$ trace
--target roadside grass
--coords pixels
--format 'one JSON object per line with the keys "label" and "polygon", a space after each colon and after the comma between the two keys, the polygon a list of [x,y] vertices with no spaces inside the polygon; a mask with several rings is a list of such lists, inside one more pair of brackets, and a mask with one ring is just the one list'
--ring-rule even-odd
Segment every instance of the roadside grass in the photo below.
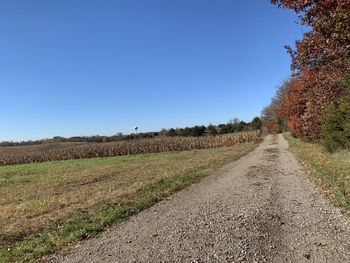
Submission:
{"label": "roadside grass", "polygon": [[44,163],[0,167],[0,262],[30,262],[48,259],[45,256],[65,247],[75,241],[96,235],[107,226],[121,222],[125,218],[142,210],[165,198],[174,192],[182,189],[192,184],[226,164],[236,160],[256,148],[257,144],[250,143],[236,146],[210,149],[179,152],[169,152],[128,156],[48,162]]}
{"label": "roadside grass", "polygon": [[288,133],[284,133],[284,137],[288,140],[290,146],[290,150],[294,153],[297,158],[307,169],[318,185],[320,185],[324,191],[328,194],[333,202],[349,211],[350,211],[350,154],[347,152],[341,152],[332,154],[326,151],[321,145],[303,142],[293,137]]}

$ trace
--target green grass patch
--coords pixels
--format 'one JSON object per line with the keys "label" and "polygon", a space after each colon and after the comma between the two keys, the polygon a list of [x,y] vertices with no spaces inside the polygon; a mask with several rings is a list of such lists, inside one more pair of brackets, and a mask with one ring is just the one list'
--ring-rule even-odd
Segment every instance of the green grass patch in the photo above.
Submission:
{"label": "green grass patch", "polygon": [[293,137],[288,132],[283,136],[289,141],[290,149],[301,163],[306,167],[318,185],[320,185],[331,198],[334,203],[350,211],[350,155],[344,153],[344,152],[332,154],[326,151],[324,147],[318,144],[303,142]]}
{"label": "green grass patch", "polygon": [[152,205],[168,196],[174,192],[185,188],[228,163],[233,161],[253,150],[258,144],[248,144],[225,148],[221,148],[180,152],[171,152],[130,156],[47,162],[45,163],[0,167],[0,188],[2,195],[0,199],[0,262],[34,262],[76,241],[98,234],[107,226],[120,223],[124,219]]}

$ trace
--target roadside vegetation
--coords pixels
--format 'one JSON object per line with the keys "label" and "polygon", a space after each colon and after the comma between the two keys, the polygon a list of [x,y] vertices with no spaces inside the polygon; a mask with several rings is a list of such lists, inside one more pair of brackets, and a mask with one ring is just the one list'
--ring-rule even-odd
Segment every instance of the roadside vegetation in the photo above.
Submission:
{"label": "roadside vegetation", "polygon": [[319,144],[304,142],[293,137],[289,133],[285,133],[284,136],[289,141],[290,149],[301,163],[307,168],[311,176],[322,188],[330,197],[333,202],[349,211],[350,211],[350,151],[345,150],[334,153],[330,153],[327,151]]}
{"label": "roadside vegetation", "polygon": [[107,226],[118,223],[125,218],[142,210],[163,199],[172,193],[186,187],[218,169],[224,165],[233,161],[253,150],[260,140],[256,140],[246,143],[242,143],[227,147],[176,152],[167,152],[125,156],[62,161],[55,161],[36,164],[25,164],[0,167],[0,262],[27,262],[40,260],[46,255],[50,254],[75,241],[95,235]]}

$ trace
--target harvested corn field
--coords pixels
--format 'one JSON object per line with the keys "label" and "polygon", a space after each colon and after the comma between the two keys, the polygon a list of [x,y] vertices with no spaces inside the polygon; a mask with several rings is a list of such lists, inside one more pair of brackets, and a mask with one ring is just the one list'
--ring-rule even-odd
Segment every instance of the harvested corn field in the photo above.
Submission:
{"label": "harvested corn field", "polygon": [[206,149],[222,147],[228,147],[253,142],[259,142],[261,139],[259,132],[244,132],[240,133],[235,133],[216,136],[194,137],[161,137],[149,139],[144,139],[107,143],[66,143],[61,145],[55,144],[53,148],[48,144],[28,146],[0,147],[0,165],[10,165],[30,163],[37,163],[49,161],[60,160],[80,159],[102,157],[107,157],[138,154],[177,151],[182,151],[198,149]]}

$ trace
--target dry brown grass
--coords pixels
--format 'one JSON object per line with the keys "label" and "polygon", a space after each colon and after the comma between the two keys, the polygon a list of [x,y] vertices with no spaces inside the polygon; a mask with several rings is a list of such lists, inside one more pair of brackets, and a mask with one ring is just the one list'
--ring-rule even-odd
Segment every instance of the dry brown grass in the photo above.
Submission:
{"label": "dry brown grass", "polygon": [[304,142],[292,137],[289,133],[285,133],[284,136],[289,142],[290,149],[296,157],[307,169],[312,178],[323,188],[324,192],[328,194],[333,202],[349,211],[350,211],[350,155],[346,155],[346,151],[332,154],[326,151],[324,147],[319,144],[316,144]]}

